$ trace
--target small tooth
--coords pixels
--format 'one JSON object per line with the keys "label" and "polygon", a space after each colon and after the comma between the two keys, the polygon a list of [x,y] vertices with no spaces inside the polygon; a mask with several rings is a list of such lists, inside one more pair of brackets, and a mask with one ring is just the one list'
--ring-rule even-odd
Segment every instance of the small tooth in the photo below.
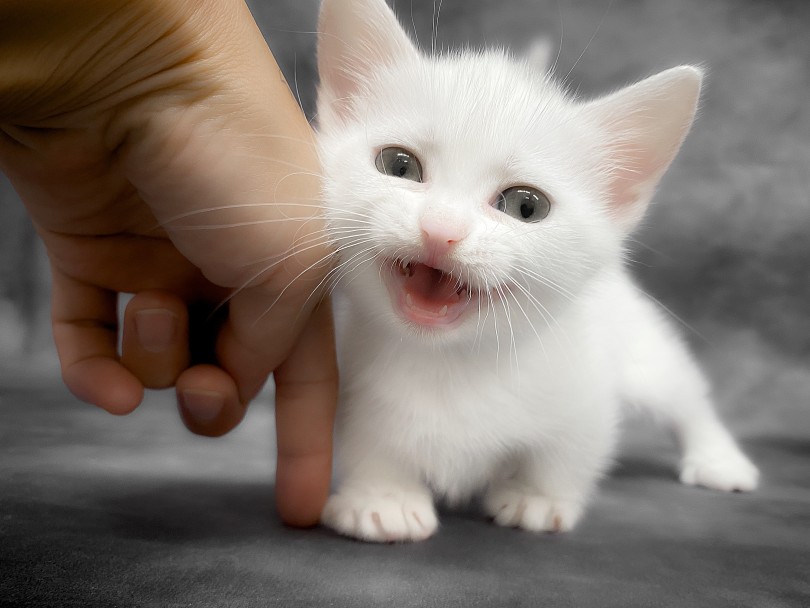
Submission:
{"label": "small tooth", "polygon": [[438,314],[441,317],[447,316],[446,315],[448,311],[448,306],[446,305],[444,305],[440,310]]}
{"label": "small tooth", "polygon": [[409,307],[413,307],[413,300],[411,294],[407,293],[406,296],[406,303]]}

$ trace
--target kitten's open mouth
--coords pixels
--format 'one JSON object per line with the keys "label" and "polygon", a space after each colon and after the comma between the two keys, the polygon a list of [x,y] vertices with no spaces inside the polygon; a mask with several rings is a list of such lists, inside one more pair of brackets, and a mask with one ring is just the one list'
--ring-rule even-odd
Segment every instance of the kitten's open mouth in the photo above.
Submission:
{"label": "kitten's open mouth", "polygon": [[456,323],[474,300],[477,292],[458,278],[440,269],[415,261],[407,262],[398,259],[389,261],[386,266],[390,268],[386,281],[395,309],[407,320],[420,325],[435,327],[447,327]]}

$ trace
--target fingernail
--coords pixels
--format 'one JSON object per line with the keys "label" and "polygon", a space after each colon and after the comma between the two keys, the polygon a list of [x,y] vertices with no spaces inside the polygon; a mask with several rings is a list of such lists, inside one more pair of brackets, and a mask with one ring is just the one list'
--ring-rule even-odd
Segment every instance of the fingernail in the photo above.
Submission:
{"label": "fingernail", "polygon": [[174,343],[177,326],[177,316],[173,313],[166,309],[146,309],[136,312],[135,317],[135,326],[139,342],[143,350],[153,353],[159,353],[168,349]]}
{"label": "fingernail", "polygon": [[213,391],[197,390],[189,390],[182,391],[182,405],[187,415],[195,421],[204,423],[214,421],[220,414],[225,404],[225,400],[221,394]]}

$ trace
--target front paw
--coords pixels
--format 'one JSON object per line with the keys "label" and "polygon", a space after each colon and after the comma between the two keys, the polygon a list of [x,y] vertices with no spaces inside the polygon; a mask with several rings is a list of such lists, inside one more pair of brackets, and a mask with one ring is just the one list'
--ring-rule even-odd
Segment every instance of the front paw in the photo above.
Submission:
{"label": "front paw", "polygon": [[756,466],[741,452],[735,448],[726,451],[705,454],[689,455],[682,462],[680,477],[681,482],[688,485],[697,485],[709,488],[728,492],[737,491],[751,491],[757,488],[759,477],[759,472]]}
{"label": "front paw", "polygon": [[343,491],[330,497],[320,518],[323,524],[344,535],[371,542],[386,542],[419,541],[429,537],[438,529],[438,520],[429,494],[410,491],[395,491],[382,493],[347,491]]}
{"label": "front paw", "polygon": [[562,532],[572,530],[582,514],[582,504],[571,501],[554,499],[543,495],[534,490],[516,483],[508,483],[489,489],[484,500],[484,506],[488,514],[492,516],[497,524],[509,527],[517,527],[534,532]]}

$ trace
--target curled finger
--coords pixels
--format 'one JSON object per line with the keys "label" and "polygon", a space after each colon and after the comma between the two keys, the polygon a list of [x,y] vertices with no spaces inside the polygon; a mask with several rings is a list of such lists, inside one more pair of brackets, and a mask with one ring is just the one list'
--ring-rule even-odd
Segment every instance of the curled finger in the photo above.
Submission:
{"label": "curled finger", "polygon": [[197,434],[208,436],[220,436],[232,430],[244,417],[246,406],[240,401],[236,384],[229,374],[219,367],[209,364],[195,365],[181,373],[176,382],[177,401],[181,417],[188,429]]}
{"label": "curled finger", "polygon": [[139,405],[143,397],[143,384],[120,363],[117,351],[118,323],[117,318],[117,293],[80,282],[54,268],[52,292],[52,323],[54,340],[59,356],[63,380],[71,392],[82,400],[99,406],[113,414],[128,414]]}
{"label": "curled finger", "polygon": [[155,290],[137,293],[129,302],[125,310],[122,337],[122,350],[121,361],[143,384],[147,388],[159,389],[173,386],[181,372],[189,366],[190,357],[188,338],[188,314],[185,302],[171,293]]}

